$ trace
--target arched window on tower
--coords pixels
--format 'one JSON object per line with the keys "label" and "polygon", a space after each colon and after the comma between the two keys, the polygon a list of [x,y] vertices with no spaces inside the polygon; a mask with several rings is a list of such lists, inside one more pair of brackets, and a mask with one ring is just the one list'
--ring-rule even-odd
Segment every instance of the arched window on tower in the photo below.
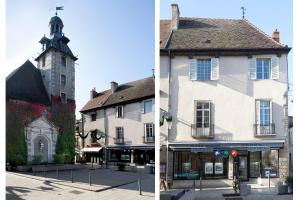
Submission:
{"label": "arched window on tower", "polygon": [[56,32],[58,32],[58,28],[59,28],[58,24],[56,24]]}
{"label": "arched window on tower", "polygon": [[51,25],[51,34],[54,30],[54,25]]}

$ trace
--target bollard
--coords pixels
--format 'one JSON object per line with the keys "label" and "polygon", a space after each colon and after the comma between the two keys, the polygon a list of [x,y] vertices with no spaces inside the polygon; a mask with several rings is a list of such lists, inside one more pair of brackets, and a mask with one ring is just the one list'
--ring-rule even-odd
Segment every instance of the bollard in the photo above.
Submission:
{"label": "bollard", "polygon": [[73,170],[71,170],[71,182],[73,183],[74,182],[73,179]]}
{"label": "bollard", "polygon": [[194,191],[196,188],[196,180],[194,178]]}
{"label": "bollard", "polygon": [[56,172],[57,178],[59,181],[59,172],[57,167]]}
{"label": "bollard", "polygon": [[268,181],[269,191],[270,189],[270,172],[268,175]]}
{"label": "bollard", "polygon": [[89,184],[91,187],[91,172],[89,172]]}
{"label": "bollard", "polygon": [[202,189],[202,177],[200,177],[200,192]]}
{"label": "bollard", "polygon": [[140,177],[138,180],[138,186],[140,195],[142,195],[141,181]]}

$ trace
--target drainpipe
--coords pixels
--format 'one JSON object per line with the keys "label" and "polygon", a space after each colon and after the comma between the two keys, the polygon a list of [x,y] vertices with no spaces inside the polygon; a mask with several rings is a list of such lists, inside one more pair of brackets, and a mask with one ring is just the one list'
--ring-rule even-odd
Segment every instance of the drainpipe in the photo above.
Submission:
{"label": "drainpipe", "polygon": [[104,160],[106,168],[108,168],[107,162],[108,158],[106,157],[108,157],[107,152],[107,148],[106,148],[108,145],[108,135],[107,131],[108,132],[107,117],[106,113],[106,109],[104,107],[104,122],[105,138],[104,153],[105,160],[104,158]]}
{"label": "drainpipe", "polygon": [[[169,90],[168,93],[169,93],[168,96],[168,115],[170,115],[171,107],[171,85],[170,87],[171,83],[171,53],[169,49],[168,54],[169,60],[168,64],[169,64],[168,83],[169,81],[168,90]],[[167,151],[166,160],[166,177],[167,187],[169,190],[169,181],[168,176],[169,168],[168,170],[169,166],[169,137],[171,126],[170,128],[168,124],[167,131],[167,140],[166,145],[167,143],[166,148],[167,148],[166,153]]]}

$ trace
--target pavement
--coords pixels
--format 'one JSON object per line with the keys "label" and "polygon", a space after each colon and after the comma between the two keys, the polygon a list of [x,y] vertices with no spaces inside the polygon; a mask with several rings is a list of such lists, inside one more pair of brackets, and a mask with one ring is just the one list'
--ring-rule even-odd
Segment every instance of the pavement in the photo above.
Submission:
{"label": "pavement", "polygon": [[277,190],[276,186],[271,188],[267,188],[253,189],[251,190],[251,194],[246,196],[240,196],[224,197],[223,194],[232,194],[235,192],[231,189],[213,190],[202,190],[202,191],[195,189],[197,190],[190,190],[181,197],[180,200],[261,200],[259,199],[266,200],[291,200],[293,199],[293,195],[289,194],[290,195],[277,195]]}
{"label": "pavement", "polygon": [[[89,170],[81,170],[73,171],[73,178],[75,182],[73,184],[71,181],[70,171],[60,172],[58,181],[56,178],[56,172],[46,173],[47,178],[43,177],[44,173],[34,175],[32,174],[6,172],[6,200],[21,200],[26,199],[33,200],[38,199],[48,200],[56,198],[64,200],[87,199],[92,200],[96,199],[127,200],[153,200],[155,195],[154,194],[155,188],[154,179],[154,175],[129,172],[124,172],[102,169],[98,169],[92,171],[92,187],[88,183],[88,175]],[[142,195],[139,195],[137,178],[141,178],[142,191]]]}

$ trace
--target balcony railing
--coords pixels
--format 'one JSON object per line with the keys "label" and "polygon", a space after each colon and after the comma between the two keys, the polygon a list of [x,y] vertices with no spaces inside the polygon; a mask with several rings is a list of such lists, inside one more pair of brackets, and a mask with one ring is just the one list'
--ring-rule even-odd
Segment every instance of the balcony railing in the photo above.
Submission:
{"label": "balcony railing", "polygon": [[275,124],[273,123],[269,123],[271,124],[264,124],[266,125],[260,124],[254,124],[254,135],[257,136],[262,136],[275,135]]}
{"label": "balcony railing", "polygon": [[122,137],[120,138],[114,138],[115,142],[115,144],[124,144],[124,138]]}
{"label": "balcony railing", "polygon": [[155,136],[148,137],[146,136],[147,137],[143,136],[143,142],[146,143],[154,143],[155,141]]}
{"label": "balcony railing", "polygon": [[192,124],[192,131],[191,133],[192,137],[197,138],[213,138],[214,136],[214,124],[207,124],[203,127],[200,127],[198,124],[198,128],[196,124]]}

